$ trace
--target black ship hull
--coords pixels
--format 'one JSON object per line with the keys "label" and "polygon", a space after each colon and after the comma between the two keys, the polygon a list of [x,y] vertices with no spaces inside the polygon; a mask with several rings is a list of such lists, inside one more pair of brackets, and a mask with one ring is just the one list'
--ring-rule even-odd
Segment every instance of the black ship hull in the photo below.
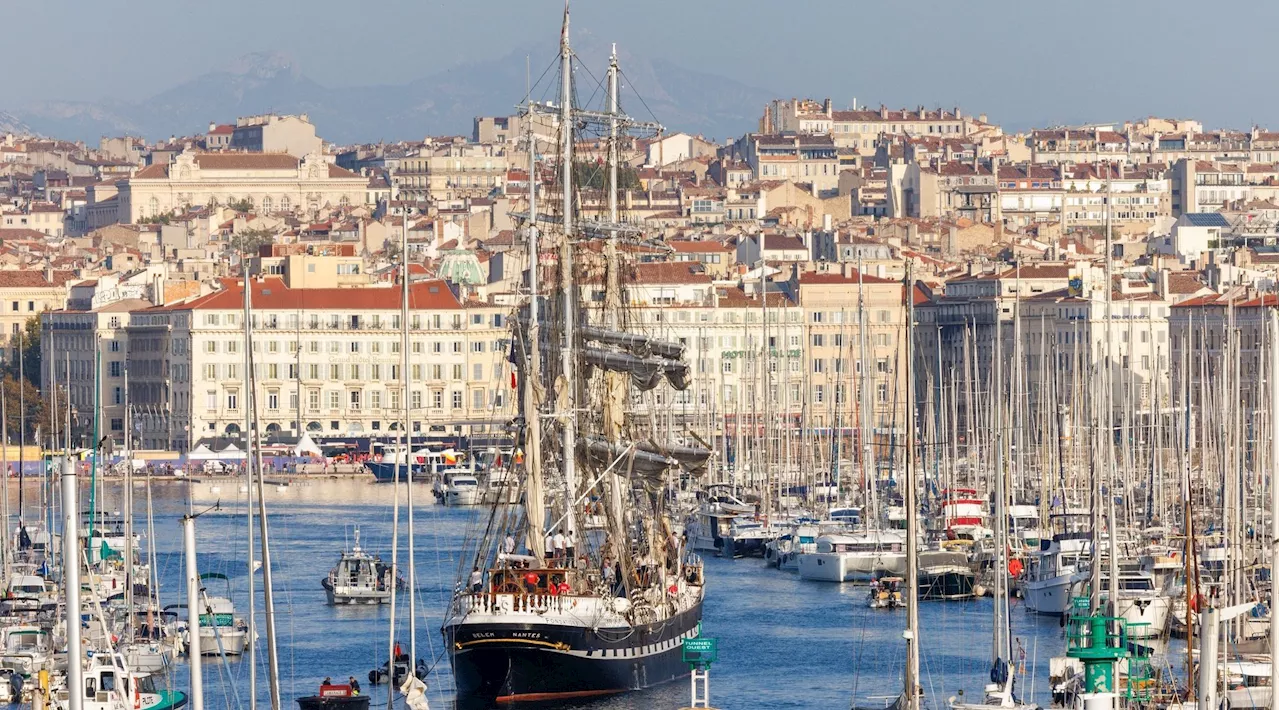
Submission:
{"label": "black ship hull", "polygon": [[594,630],[589,627],[539,623],[449,624],[443,629],[454,673],[460,707],[587,698],[644,689],[687,676],[690,668],[682,661],[681,638],[693,635],[701,618],[701,602],[668,621],[628,628]]}
{"label": "black ship hull", "polygon": [[935,572],[924,570],[918,575],[919,600],[956,600],[973,598],[974,594],[975,576],[971,571],[954,571],[950,570]]}

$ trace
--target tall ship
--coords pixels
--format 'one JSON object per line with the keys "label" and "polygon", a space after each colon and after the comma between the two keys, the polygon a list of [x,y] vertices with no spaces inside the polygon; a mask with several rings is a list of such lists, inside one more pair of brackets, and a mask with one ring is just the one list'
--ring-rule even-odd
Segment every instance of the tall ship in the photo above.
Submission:
{"label": "tall ship", "polygon": [[[473,549],[464,550],[461,577],[442,628],[461,705],[583,698],[642,689],[681,678],[690,672],[681,659],[682,639],[698,635],[704,599],[703,568],[679,534],[670,488],[682,477],[703,470],[712,452],[693,436],[684,441],[663,439],[650,424],[657,415],[639,394],[659,387],[683,390],[692,384],[683,346],[628,332],[624,292],[628,269],[620,260],[621,245],[639,243],[645,236],[632,225],[620,223],[617,211],[618,137],[625,131],[658,131],[660,126],[631,120],[618,109],[618,64],[614,53],[608,72],[607,110],[582,112],[574,107],[574,56],[569,43],[569,13],[566,5],[559,52],[559,104],[528,104],[529,117],[541,112],[558,128],[556,158],[546,161],[556,178],[549,192],[559,207],[548,216],[538,215],[537,142],[529,119],[530,188],[529,212],[521,230],[528,240],[527,292],[514,319],[511,351],[520,415],[510,425],[517,441],[522,505],[494,501]],[[609,138],[608,214],[583,216],[575,196],[575,133],[594,128]],[[554,263],[553,287],[544,294],[540,286],[545,264]]]}

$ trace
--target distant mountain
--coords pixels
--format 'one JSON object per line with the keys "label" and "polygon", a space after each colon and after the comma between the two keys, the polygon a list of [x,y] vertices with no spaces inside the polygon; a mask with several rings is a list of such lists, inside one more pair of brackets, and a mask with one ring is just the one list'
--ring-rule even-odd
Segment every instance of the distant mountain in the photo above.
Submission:
{"label": "distant mountain", "polygon": [[31,133],[30,128],[15,116],[4,111],[0,111],[0,133],[8,133],[10,132],[18,134]]}
{"label": "distant mountain", "polygon": [[[338,88],[325,87],[305,76],[287,55],[273,52],[254,53],[139,102],[106,102],[44,101],[0,112],[0,131],[10,124],[45,135],[94,143],[103,135],[139,134],[151,140],[205,132],[210,121],[228,122],[239,116],[266,112],[307,113],[323,138],[338,143],[418,138],[434,134],[470,134],[474,116],[511,113],[525,94],[525,56],[540,56],[540,51],[519,49],[500,59],[464,63],[401,85],[380,85]],[[625,76],[622,106],[638,119],[653,120],[645,106],[670,130],[684,130],[722,139],[752,130],[764,104],[774,95],[727,78],[685,69],[670,62],[621,55]],[[598,104],[604,92],[592,84],[591,73],[603,80],[606,51],[589,40],[578,50],[591,72],[576,72],[580,101],[594,94]],[[549,87],[545,98],[555,97],[554,87]],[[543,98],[541,87],[535,87],[535,98]]]}

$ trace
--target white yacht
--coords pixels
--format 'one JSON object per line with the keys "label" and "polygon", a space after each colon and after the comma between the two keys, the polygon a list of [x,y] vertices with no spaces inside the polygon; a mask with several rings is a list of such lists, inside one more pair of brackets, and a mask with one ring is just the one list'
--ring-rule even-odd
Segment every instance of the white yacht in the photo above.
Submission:
{"label": "white yacht", "polygon": [[1070,610],[1073,597],[1080,594],[1089,577],[1089,567],[1091,536],[1089,532],[1066,532],[1055,534],[1051,540],[1041,540],[1041,549],[1028,557],[1026,570],[1020,581],[1020,590],[1028,611],[1044,615],[1061,616]]}
{"label": "white yacht", "polygon": [[11,671],[25,677],[32,677],[43,669],[52,669],[53,653],[53,643],[50,632],[36,625],[26,624],[17,624],[0,629],[0,667]]}
{"label": "white yacht", "polygon": [[[1117,585],[1118,597],[1113,614],[1124,619],[1130,638],[1151,638],[1160,636],[1164,632],[1168,622],[1171,605],[1169,597],[1157,587],[1154,574],[1141,568],[1139,563],[1125,561],[1119,563]],[[1109,599],[1110,579],[1108,571],[1109,566],[1104,559],[1103,574],[1099,598],[1105,602]]]}
{"label": "white yacht", "polygon": [[800,522],[792,525],[790,530],[767,543],[765,553],[766,564],[784,571],[794,571],[798,569],[798,558],[800,554],[808,552],[815,552],[817,548],[817,539],[821,532],[819,525],[812,522]]}
{"label": "white yacht", "polygon": [[501,468],[491,469],[481,495],[483,504],[494,504],[513,505],[520,502],[521,490],[519,478],[510,468]]}
{"label": "white yacht", "polygon": [[205,602],[205,611],[200,616],[200,626],[198,634],[198,648],[201,655],[210,656],[226,655],[231,656],[242,655],[250,642],[247,623],[244,619],[237,617],[233,603],[227,597],[209,597]]}
{"label": "white yacht", "polygon": [[902,576],[906,569],[906,532],[897,530],[823,535],[817,539],[815,551],[798,555],[798,571],[801,578],[813,580],[834,582],[865,581],[877,576],[887,575]]}
{"label": "white yacht", "polygon": [[767,544],[780,534],[780,530],[751,516],[721,510],[705,502],[686,522],[686,533],[693,551],[717,552],[722,557],[764,556]]}
{"label": "white yacht", "polygon": [[482,497],[478,479],[469,470],[444,471],[444,502],[451,506],[470,506],[480,504]]}

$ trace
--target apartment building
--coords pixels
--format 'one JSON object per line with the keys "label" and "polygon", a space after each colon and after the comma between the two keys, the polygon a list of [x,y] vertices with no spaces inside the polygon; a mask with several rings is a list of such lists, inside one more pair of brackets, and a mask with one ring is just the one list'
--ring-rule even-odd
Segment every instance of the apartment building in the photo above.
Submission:
{"label": "apartment building", "polygon": [[838,161],[835,144],[829,136],[798,134],[752,136],[748,144],[747,161],[758,178],[764,180],[782,180],[812,184],[815,192],[834,191],[839,183]]}
{"label": "apartment building", "polygon": [[[255,312],[254,366],[257,413],[264,433],[304,431],[319,435],[389,435],[399,430],[405,404],[401,399],[400,290],[394,287],[289,289],[280,278],[250,279]],[[172,411],[172,421],[157,420],[141,434],[153,445],[182,449],[205,436],[238,436],[243,425],[248,389],[243,348],[243,284],[229,279],[214,293],[190,301],[133,312],[129,328],[131,366],[141,372],[130,380],[130,401],[138,407]],[[510,414],[507,307],[460,302],[442,280],[413,283],[410,294],[409,408],[413,432],[465,433],[500,426]]]}
{"label": "apartment building", "polygon": [[[238,118],[230,136],[229,147],[233,150],[266,153],[285,153],[301,159],[309,155],[322,153],[324,141],[317,136],[315,126],[310,122],[307,114],[288,115],[264,114]],[[209,132],[216,135],[217,126]]]}
{"label": "apartment building", "polygon": [[392,175],[393,190],[400,200],[427,200],[434,203],[485,197],[496,191],[500,194],[504,191],[508,168],[508,159],[491,145],[461,144],[450,144],[434,151],[424,150],[422,155],[404,157]]}
{"label": "apartment building", "polygon": [[869,420],[876,438],[886,437],[903,426],[906,397],[905,344],[909,333],[903,282],[859,273],[844,263],[842,269],[801,274],[796,281],[805,320],[805,367],[809,384],[807,400],[815,427],[835,427],[861,430],[860,414],[865,406],[871,408]]}

